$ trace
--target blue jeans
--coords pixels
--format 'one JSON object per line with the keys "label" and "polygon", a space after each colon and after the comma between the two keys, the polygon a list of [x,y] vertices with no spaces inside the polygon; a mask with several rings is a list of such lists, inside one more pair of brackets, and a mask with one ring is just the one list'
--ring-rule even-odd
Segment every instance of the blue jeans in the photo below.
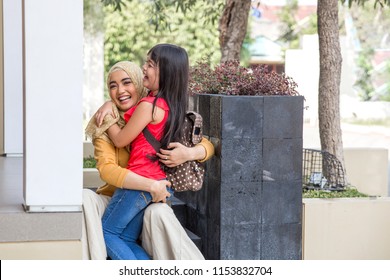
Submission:
{"label": "blue jeans", "polygon": [[[143,248],[137,243],[143,224],[143,217],[145,208],[151,203],[152,199],[150,193],[146,192],[123,189],[116,189],[113,196],[108,205],[102,218],[103,233],[106,245],[108,256],[114,260],[149,260],[150,258]],[[174,194],[170,187],[166,189],[172,194]]]}

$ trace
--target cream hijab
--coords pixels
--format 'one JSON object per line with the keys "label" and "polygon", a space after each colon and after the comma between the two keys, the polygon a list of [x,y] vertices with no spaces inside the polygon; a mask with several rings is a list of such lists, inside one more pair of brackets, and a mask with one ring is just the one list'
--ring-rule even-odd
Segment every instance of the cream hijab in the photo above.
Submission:
{"label": "cream hijab", "polygon": [[[98,138],[102,139],[112,144],[106,131],[110,126],[116,123],[122,128],[125,124],[123,117],[124,112],[120,112],[113,102],[112,109],[116,117],[115,118],[109,114],[105,116],[102,126],[97,128],[95,118],[96,112],[92,117],[89,122],[85,130],[85,135],[93,141]],[[147,89],[143,85],[143,75],[142,71],[139,66],[132,62],[128,61],[120,61],[112,66],[108,73],[106,82],[108,90],[111,76],[115,71],[122,70],[126,72],[132,81],[136,89],[138,94],[138,98],[137,102],[142,98],[147,95]]]}

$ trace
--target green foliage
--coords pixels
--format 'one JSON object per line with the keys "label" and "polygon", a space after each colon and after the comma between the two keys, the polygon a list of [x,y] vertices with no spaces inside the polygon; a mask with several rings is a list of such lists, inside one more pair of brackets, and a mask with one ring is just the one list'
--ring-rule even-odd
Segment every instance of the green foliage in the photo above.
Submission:
{"label": "green foliage", "polygon": [[252,39],[251,36],[251,31],[250,31],[252,27],[251,24],[251,20],[249,20],[248,23],[247,32],[241,49],[240,56],[240,63],[244,66],[249,66],[251,58],[251,54],[249,48],[249,47],[254,41],[253,37]]}
{"label": "green foliage", "polygon": [[361,193],[355,188],[351,187],[347,187],[344,191],[335,191],[315,190],[304,190],[303,193],[303,198],[342,198],[361,197],[368,197],[368,195]]}
{"label": "green foliage", "polygon": [[386,92],[382,97],[381,95],[381,100],[384,101],[390,102],[390,59],[386,64],[385,74],[387,77],[387,81]]}
{"label": "green foliage", "polygon": [[[101,1],[105,6],[109,6],[109,5],[113,7],[115,11],[121,11],[122,7],[125,6],[126,6],[123,0],[101,0]],[[130,2],[132,2],[132,0],[127,0]]]}
{"label": "green foliage", "polygon": [[390,11],[389,7],[375,9],[373,4],[374,0],[370,0],[372,5],[360,6],[354,6],[349,9],[349,11],[353,19],[354,27],[358,30],[357,35],[362,49],[377,48],[381,46],[384,36],[390,29]]}
{"label": "green foliage", "polygon": [[[372,96],[377,100],[386,101],[390,101],[390,75],[390,71],[381,65],[376,65],[375,70],[372,63],[373,59],[373,49],[379,49],[388,48],[388,38],[386,39],[387,34],[390,29],[390,11],[389,6],[380,6],[374,7],[375,0],[370,0],[363,6],[354,5],[348,10],[353,20],[354,26],[358,32],[356,33],[362,50],[359,55],[356,61],[358,67],[357,80],[355,85],[360,90],[359,94],[362,100],[372,100]],[[384,85],[376,88],[373,87],[373,81],[378,85],[384,82]]]}
{"label": "green foliage", "polygon": [[[344,119],[343,122],[352,124],[356,125],[373,126],[379,126],[390,127],[390,118],[384,118],[382,119]],[[382,100],[385,101],[387,100]]]}
{"label": "green foliage", "polygon": [[158,43],[172,43],[180,45],[186,49],[189,55],[190,63],[194,63],[206,56],[210,56],[212,61],[216,62],[220,60],[220,55],[218,37],[218,29],[215,22],[210,21],[205,21],[199,16],[206,10],[210,10],[218,8],[221,1],[216,1],[215,5],[209,4],[204,4],[200,1],[192,6],[191,10],[186,10],[185,16],[181,10],[177,11],[175,6],[168,6],[160,7],[166,13],[170,15],[170,30],[155,30],[154,24],[150,19],[150,13],[146,12],[150,7],[150,3],[143,1],[133,1],[131,5],[123,6],[120,12],[111,6],[105,7],[105,28],[106,32],[105,49],[105,64],[106,68],[121,60],[131,60],[141,65],[146,57],[147,51],[154,45]]}
{"label": "green foliage", "polygon": [[146,4],[148,8],[147,14],[152,15],[147,21],[153,26],[155,31],[162,29],[170,30],[171,26],[170,17],[172,10],[176,13],[179,12],[183,14],[186,14],[192,10],[195,6],[203,5],[204,9],[202,13],[202,17],[206,19],[206,22],[211,21],[213,25],[219,17],[225,1],[219,0],[204,0],[200,1],[194,0],[156,0],[150,1],[140,0],[136,1],[130,0],[100,0],[106,6],[111,6],[116,11],[120,11],[126,7],[125,1],[130,6],[139,3]]}
{"label": "green foliage", "polygon": [[384,93],[383,93],[379,96],[379,100],[381,101],[385,101],[390,102],[390,59],[385,62],[385,66],[382,73],[378,74],[383,81],[385,81],[385,88]]}
{"label": "green foliage", "polygon": [[104,17],[101,3],[101,0],[84,0],[84,7],[83,11],[84,17],[84,30],[85,32],[90,34],[94,34],[98,32],[102,32],[104,28]]}
{"label": "green foliage", "polygon": [[83,158],[83,168],[96,168],[96,161],[94,157],[90,156],[86,158]]}
{"label": "green foliage", "polygon": [[298,0],[287,0],[286,5],[282,7],[280,12],[278,14],[279,18],[283,24],[281,32],[283,34],[282,39],[288,42],[299,39],[297,34],[294,31],[295,26],[296,28],[297,22],[295,15],[298,10]]}
{"label": "green foliage", "polygon": [[364,101],[370,101],[374,93],[374,88],[372,82],[372,72],[373,68],[372,59],[375,51],[371,48],[364,50],[360,52],[357,61],[358,72],[357,75],[357,79],[354,85],[356,87],[359,89],[358,96]]}
{"label": "green foliage", "polygon": [[342,4],[348,3],[348,6],[351,7],[353,3],[357,4],[358,5],[364,6],[367,2],[374,2],[374,7],[376,8],[379,6],[383,7],[387,5],[390,6],[390,0],[341,0]]}
{"label": "green foliage", "polygon": [[298,0],[288,0],[285,6],[282,7],[278,15],[280,20],[283,24],[281,32],[281,36],[278,40],[282,41],[288,44],[288,48],[292,48],[292,49],[300,47],[300,39],[302,35],[309,34],[317,34],[317,14],[315,13],[303,19],[299,23],[296,19],[296,14],[298,11]]}

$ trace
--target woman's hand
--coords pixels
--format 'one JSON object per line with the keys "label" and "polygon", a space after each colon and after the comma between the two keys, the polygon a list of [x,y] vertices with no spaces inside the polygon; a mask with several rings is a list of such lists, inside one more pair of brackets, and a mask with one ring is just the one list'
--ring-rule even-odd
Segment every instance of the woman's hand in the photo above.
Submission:
{"label": "woman's hand", "polygon": [[169,181],[165,180],[160,180],[158,181],[154,181],[151,186],[150,189],[150,193],[152,197],[152,201],[155,202],[166,202],[166,198],[171,196],[171,194],[167,191],[166,187],[169,186],[171,186],[171,183]]}
{"label": "woman's hand", "polygon": [[160,153],[157,153],[157,155],[160,159],[158,160],[164,164],[169,167],[174,167],[183,163],[189,160],[192,160],[192,148],[187,147],[182,144],[178,142],[173,142],[168,145],[168,150],[164,149],[160,149]]}
{"label": "woman's hand", "polygon": [[114,118],[116,117],[112,109],[112,101],[107,101],[100,107],[96,113],[95,117],[96,119],[96,124],[99,128],[102,125],[104,118],[106,115],[111,114]]}

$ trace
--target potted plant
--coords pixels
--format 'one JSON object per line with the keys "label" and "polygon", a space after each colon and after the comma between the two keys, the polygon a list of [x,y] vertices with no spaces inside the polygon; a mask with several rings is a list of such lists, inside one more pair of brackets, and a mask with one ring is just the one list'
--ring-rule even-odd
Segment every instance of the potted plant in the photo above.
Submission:
{"label": "potted plant", "polygon": [[268,71],[265,66],[243,67],[237,62],[225,62],[212,69],[207,63],[201,62],[190,69],[190,92],[192,96],[192,108],[203,116],[203,134],[208,135],[216,147],[216,156],[207,163],[204,188],[196,193],[182,193],[177,195],[189,205],[187,227],[202,237],[202,250],[207,259],[301,259],[301,231],[302,187],[302,155],[303,97],[298,94],[294,81],[283,74]]}

